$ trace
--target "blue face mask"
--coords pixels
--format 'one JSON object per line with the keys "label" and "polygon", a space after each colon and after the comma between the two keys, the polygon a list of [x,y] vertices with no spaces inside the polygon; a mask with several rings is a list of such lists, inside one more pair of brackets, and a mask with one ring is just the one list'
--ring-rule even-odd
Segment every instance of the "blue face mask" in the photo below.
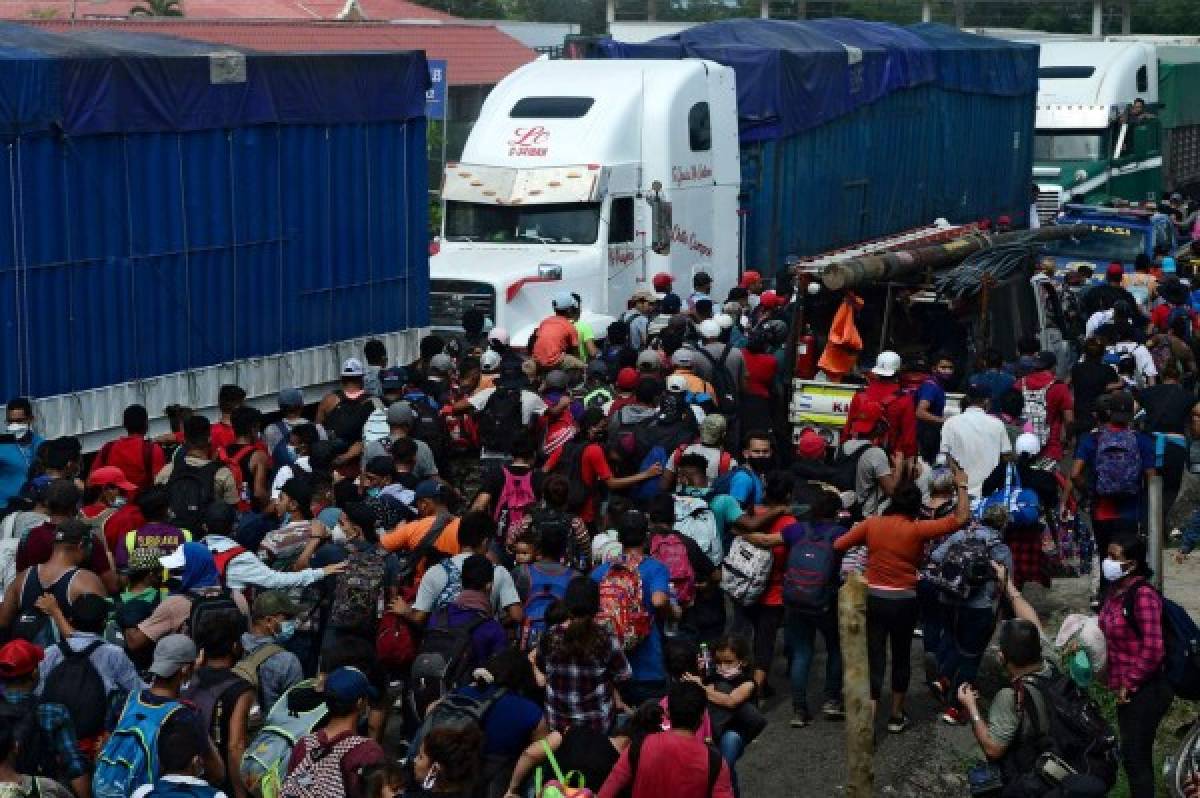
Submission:
{"label": "blue face mask", "polygon": [[296,629],[296,622],[293,618],[281,622],[280,627],[274,638],[277,643],[285,643],[290,640],[294,636]]}
{"label": "blue face mask", "polygon": [[378,498],[382,493],[382,487],[371,487],[366,489],[365,493],[368,498]]}
{"label": "blue face mask", "polygon": [[1081,688],[1085,688],[1089,687],[1093,679],[1093,670],[1086,651],[1081,648],[1073,653],[1067,663],[1070,676],[1073,681]]}

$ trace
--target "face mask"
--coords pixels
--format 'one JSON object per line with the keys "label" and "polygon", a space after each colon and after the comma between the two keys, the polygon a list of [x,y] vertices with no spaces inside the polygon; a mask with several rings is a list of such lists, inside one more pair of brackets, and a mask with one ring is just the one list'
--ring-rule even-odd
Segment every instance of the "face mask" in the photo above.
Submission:
{"label": "face mask", "polygon": [[126,505],[127,499],[122,496],[118,496],[112,501],[111,506],[114,508],[120,508]]}
{"label": "face mask", "polygon": [[1125,568],[1123,563],[1106,557],[1101,563],[1102,574],[1107,581],[1112,582],[1116,582],[1122,579],[1125,575]]}
{"label": "face mask", "polygon": [[344,543],[347,538],[346,532],[339,523],[334,525],[330,531],[332,540],[336,543]]}
{"label": "face mask", "polygon": [[9,422],[6,427],[6,432],[16,438],[23,438],[29,434],[30,430],[30,425],[26,423],[21,423]]}
{"label": "face mask", "polygon": [[760,304],[761,298],[758,294],[749,294],[747,298],[750,308],[756,308]]}
{"label": "face mask", "polygon": [[706,495],[708,491],[706,489],[692,486],[680,486],[677,490],[678,495],[690,497],[702,497]]}
{"label": "face mask", "polygon": [[773,458],[769,455],[765,456],[752,456],[747,458],[748,463],[753,470],[760,474],[764,474],[771,469]]}
{"label": "face mask", "polygon": [[288,641],[293,637],[296,630],[296,622],[293,618],[281,622],[279,630],[275,635],[274,638],[277,643],[284,643]]}
{"label": "face mask", "polygon": [[715,668],[716,675],[723,679],[730,680],[737,677],[741,671],[741,666],[735,663],[733,664],[718,664]]}
{"label": "face mask", "polygon": [[382,488],[377,486],[366,489],[365,494],[368,498],[378,498],[382,493]]}
{"label": "face mask", "polygon": [[1092,682],[1093,676],[1092,666],[1085,650],[1079,649],[1070,657],[1067,664],[1071,679],[1081,688],[1088,688]]}

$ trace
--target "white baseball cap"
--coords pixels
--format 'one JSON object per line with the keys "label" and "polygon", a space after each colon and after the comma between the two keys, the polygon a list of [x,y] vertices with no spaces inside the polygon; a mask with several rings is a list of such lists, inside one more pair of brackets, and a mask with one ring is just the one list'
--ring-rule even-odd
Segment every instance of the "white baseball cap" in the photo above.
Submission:
{"label": "white baseball cap", "polygon": [[509,343],[509,333],[504,327],[496,327],[488,333],[488,340],[497,342],[506,347]]}
{"label": "white baseball cap", "polygon": [[360,360],[352,357],[345,360],[342,365],[341,372],[341,377],[360,377],[364,376],[365,372],[364,366]]}
{"label": "white baseball cap", "polygon": [[493,350],[487,350],[481,357],[480,362],[481,370],[486,373],[492,373],[498,371],[500,367],[502,359],[501,355]]}
{"label": "white baseball cap", "polygon": [[899,370],[902,364],[902,360],[898,354],[892,351],[884,351],[878,355],[875,366],[870,371],[877,376],[888,377],[894,376]]}
{"label": "white baseball cap", "polygon": [[687,389],[687,382],[686,378],[680,375],[671,375],[666,380],[666,391],[673,393],[686,393]]}
{"label": "white baseball cap", "polygon": [[711,318],[702,322],[699,326],[699,331],[701,336],[706,339],[715,339],[719,337],[721,333],[721,327],[719,323]]}
{"label": "white baseball cap", "polygon": [[722,330],[727,330],[732,328],[734,321],[732,316],[726,313],[721,313],[714,318]]}
{"label": "white baseball cap", "polygon": [[559,292],[553,299],[553,307],[557,310],[566,310],[575,308],[577,305],[574,296],[569,292]]}

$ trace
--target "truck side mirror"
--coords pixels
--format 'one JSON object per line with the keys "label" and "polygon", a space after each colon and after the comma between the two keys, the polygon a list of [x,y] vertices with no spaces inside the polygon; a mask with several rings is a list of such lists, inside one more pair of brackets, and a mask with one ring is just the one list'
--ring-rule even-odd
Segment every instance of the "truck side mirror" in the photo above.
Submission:
{"label": "truck side mirror", "polygon": [[651,247],[654,254],[664,255],[670,253],[672,224],[671,203],[662,199],[661,195],[662,185],[659,181],[654,181],[651,185],[651,190],[645,198],[651,209],[652,217],[651,225],[652,233]]}

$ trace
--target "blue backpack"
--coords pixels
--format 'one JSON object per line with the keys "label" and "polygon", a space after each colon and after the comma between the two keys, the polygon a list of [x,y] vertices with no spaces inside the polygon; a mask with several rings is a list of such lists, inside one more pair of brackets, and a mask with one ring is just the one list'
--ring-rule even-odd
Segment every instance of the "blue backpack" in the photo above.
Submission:
{"label": "blue backpack", "polygon": [[711,487],[710,496],[723,495],[731,495],[734,477],[740,472],[744,472],[754,481],[755,489],[749,504],[753,505],[761,503],[762,496],[761,483],[753,472],[746,466],[740,465],[716,477]]}
{"label": "blue backpack", "polygon": [[1033,526],[1039,522],[1040,514],[1040,503],[1037,493],[1031,489],[1023,488],[1015,463],[1008,463],[1004,487],[984,499],[979,505],[975,515],[977,519],[981,518],[988,507],[998,504],[1007,507],[1009,523],[1015,526]]}
{"label": "blue backpack", "polygon": [[159,706],[145,704],[140,699],[140,691],[134,691],[128,698],[115,728],[98,757],[92,781],[93,798],[126,798],[141,786],[153,783],[160,774],[159,770],[157,738],[166,721],[183,705],[177,701],[169,701]]}
{"label": "blue backpack", "polygon": [[564,567],[561,573],[549,573],[535,563],[524,568],[529,580],[529,592],[524,604],[524,618],[520,639],[520,649],[527,652],[535,649],[546,629],[545,615],[547,611],[555,602],[565,599],[568,584],[579,574],[569,568]]}
{"label": "blue backpack", "polygon": [[824,524],[815,526],[805,523],[796,524],[804,530],[806,535],[795,542],[789,550],[783,578],[782,595],[786,608],[807,614],[820,614],[830,610],[837,598],[837,592],[840,586],[840,555],[833,549],[833,541],[845,530],[840,526]]}
{"label": "blue backpack", "polygon": [[[656,478],[644,480],[630,491],[630,497],[636,502],[648,502],[657,496],[660,492],[660,481]],[[662,446],[654,446],[645,454],[638,467],[638,473],[643,472],[657,464],[666,470],[669,452]]]}
{"label": "blue backpack", "polygon": [[[1200,700],[1200,629],[1184,608],[1159,593],[1162,600],[1162,629],[1165,647],[1164,672],[1176,696],[1188,700]],[[1141,640],[1142,632],[1134,612],[1137,591],[1142,587],[1158,590],[1146,582],[1134,586],[1126,591],[1123,606],[1123,617],[1136,636]]]}
{"label": "blue backpack", "polygon": [[1116,430],[1105,429],[1097,434],[1096,451],[1094,461],[1095,483],[1095,493],[1100,496],[1134,496],[1139,492],[1143,468],[1139,444],[1136,433],[1128,429]]}

